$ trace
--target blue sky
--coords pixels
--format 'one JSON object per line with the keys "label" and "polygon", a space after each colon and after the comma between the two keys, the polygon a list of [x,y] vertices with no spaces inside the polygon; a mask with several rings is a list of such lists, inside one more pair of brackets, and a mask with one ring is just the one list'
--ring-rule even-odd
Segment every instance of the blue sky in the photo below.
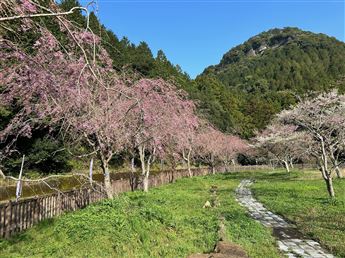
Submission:
{"label": "blue sky", "polygon": [[264,0],[218,0],[184,0],[98,0],[98,16],[103,24],[108,28],[112,29],[119,38],[126,36],[136,45],[141,41],[147,41],[154,55],[160,48],[164,51],[170,61],[181,66],[192,78],[199,74],[208,66],[219,62],[223,54],[233,47],[243,42],[249,38],[263,31],[273,28],[291,26],[314,32],[327,34],[345,42],[344,22],[345,0]]}

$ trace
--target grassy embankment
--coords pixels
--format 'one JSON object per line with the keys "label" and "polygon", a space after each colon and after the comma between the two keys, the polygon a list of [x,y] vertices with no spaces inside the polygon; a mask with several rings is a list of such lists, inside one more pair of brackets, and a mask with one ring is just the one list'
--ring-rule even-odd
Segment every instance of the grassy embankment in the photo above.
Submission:
{"label": "grassy embankment", "polygon": [[[39,257],[43,256],[66,257],[183,257],[193,253],[212,251],[216,242],[220,215],[225,216],[228,240],[242,245],[251,257],[280,257],[269,231],[246,215],[246,211],[235,202],[234,190],[242,178],[251,178],[256,180],[253,189],[256,197],[270,209],[296,223],[299,229],[307,236],[318,240],[339,257],[345,257],[345,180],[335,180],[336,200],[329,200],[324,183],[317,172],[293,172],[289,174],[279,171],[277,172],[245,172],[178,180],[175,184],[153,189],[147,194],[141,192],[127,193],[113,200],[108,200],[73,213],[66,214],[56,219],[47,221],[8,241],[0,241],[0,257]],[[218,187],[217,193],[220,206],[216,208],[202,209],[203,204],[212,198],[209,189],[214,185]]]}
{"label": "grassy embankment", "polygon": [[[219,225],[219,219],[221,215],[225,217],[226,233],[228,239],[243,246],[251,257],[280,257],[269,231],[246,215],[246,211],[238,205],[234,198],[234,190],[240,182],[227,175],[217,175],[188,179],[182,179],[173,184],[153,189],[149,193],[135,192],[123,194],[113,200],[107,200],[73,213],[66,214],[58,218],[44,222],[18,236],[8,241],[0,241],[0,257],[7,257],[114,257],[185,257],[189,254],[212,251],[218,239],[217,233]],[[212,198],[210,191],[211,186],[217,186],[217,196],[220,206],[208,209],[202,209],[204,203]]]}
{"label": "grassy embankment", "polygon": [[282,173],[278,174],[276,173],[264,175],[257,177],[257,183],[253,185],[255,196],[271,210],[282,215],[289,220],[294,222],[303,234],[309,237],[317,240],[334,254],[340,257],[345,257],[345,179],[335,179],[334,184],[336,195],[336,200],[330,200],[327,193],[325,183],[320,176],[320,172],[294,172],[290,174]]}

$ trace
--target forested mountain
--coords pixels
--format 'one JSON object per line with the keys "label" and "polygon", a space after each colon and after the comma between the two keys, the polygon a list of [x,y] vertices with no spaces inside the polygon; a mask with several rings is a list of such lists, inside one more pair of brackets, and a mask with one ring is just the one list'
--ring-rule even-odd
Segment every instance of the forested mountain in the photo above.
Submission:
{"label": "forested mountain", "polygon": [[196,80],[203,85],[200,90],[205,92],[202,88],[208,88],[209,93],[210,106],[219,108],[224,116],[214,122],[224,130],[231,128],[246,137],[251,136],[254,129],[262,129],[272,117],[276,113],[294,103],[301,96],[311,91],[323,91],[335,86],[344,92],[345,60],[345,44],[333,38],[323,34],[316,34],[295,28],[285,28],[283,29],[273,29],[253,37],[239,46],[235,47],[225,54],[219,64],[207,68]]}

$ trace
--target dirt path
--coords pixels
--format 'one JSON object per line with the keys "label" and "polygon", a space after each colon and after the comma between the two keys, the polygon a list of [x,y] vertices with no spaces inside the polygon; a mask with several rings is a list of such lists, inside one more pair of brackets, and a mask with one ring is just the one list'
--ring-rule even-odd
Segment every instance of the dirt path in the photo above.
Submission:
{"label": "dirt path", "polygon": [[281,217],[269,211],[259,202],[253,197],[250,188],[253,182],[250,180],[242,180],[236,191],[236,199],[241,205],[247,208],[251,216],[265,226],[273,229],[273,233],[277,240],[278,246],[281,252],[285,254],[287,257],[324,258],[331,258],[335,257],[322,248],[319,243],[313,240],[303,238],[302,234],[298,231],[294,225],[287,222]]}

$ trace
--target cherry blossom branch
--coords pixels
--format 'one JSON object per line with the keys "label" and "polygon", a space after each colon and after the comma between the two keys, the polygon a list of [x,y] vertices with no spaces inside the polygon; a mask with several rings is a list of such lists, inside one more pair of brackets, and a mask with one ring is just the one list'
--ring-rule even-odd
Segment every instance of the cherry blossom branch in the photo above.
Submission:
{"label": "cherry blossom branch", "polygon": [[[30,14],[20,15],[8,17],[0,17],[0,22],[9,21],[19,19],[31,18],[44,17],[52,17],[68,15],[72,14],[77,10],[82,10],[88,13],[88,11],[86,8],[82,7],[74,7],[69,10],[70,11],[65,12],[53,13],[55,12],[36,14]],[[33,2],[36,5],[41,6]]]}

